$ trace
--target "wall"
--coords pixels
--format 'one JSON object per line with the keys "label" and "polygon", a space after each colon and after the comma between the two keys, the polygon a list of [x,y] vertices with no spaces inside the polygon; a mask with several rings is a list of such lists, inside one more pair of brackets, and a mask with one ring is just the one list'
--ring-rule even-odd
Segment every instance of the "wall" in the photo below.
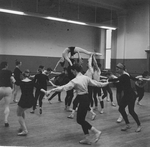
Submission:
{"label": "wall", "polygon": [[[115,64],[119,62],[121,62],[125,64],[128,72],[132,74],[133,75],[137,75],[141,74],[145,71],[147,70],[147,55],[145,51],[149,46],[149,20],[149,5],[147,4],[148,5],[142,4],[144,5],[133,6],[130,8],[128,10],[126,14],[121,14],[118,19],[117,38],[117,50],[114,51],[112,62],[113,70],[115,70]],[[146,87],[147,92],[148,91],[150,91],[150,86]]]}
{"label": "wall", "polygon": [[118,20],[117,39],[117,49],[115,52],[117,53],[114,55],[114,59],[115,57],[119,62],[119,60],[124,62],[130,72],[139,74],[140,73],[147,69],[146,60],[147,56],[145,51],[149,45],[149,10],[148,5],[141,5],[139,6],[134,6],[128,10],[127,14],[121,15],[120,16]]}
{"label": "wall", "polygon": [[[23,62],[22,69],[28,68],[34,72],[40,64],[50,67],[54,68],[55,65],[62,53],[65,48],[69,46],[78,46],[83,48],[89,51],[100,51],[100,40],[99,29],[94,27],[84,26],[72,24],[53,21],[37,18],[24,16],[12,15],[8,14],[0,13],[0,32],[1,30],[0,37],[0,60],[5,59],[9,61],[10,69],[14,68],[15,59],[21,60]],[[82,54],[82,58],[88,58],[88,56]]]}

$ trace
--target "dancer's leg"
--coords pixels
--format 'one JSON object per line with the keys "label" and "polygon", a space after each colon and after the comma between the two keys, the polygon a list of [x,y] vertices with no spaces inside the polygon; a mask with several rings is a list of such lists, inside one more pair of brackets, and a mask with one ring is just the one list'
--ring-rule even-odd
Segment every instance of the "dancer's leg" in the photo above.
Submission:
{"label": "dancer's leg", "polygon": [[90,52],[84,49],[79,47],[75,47],[75,52],[83,53],[89,55],[93,54],[101,56],[103,54],[99,53]]}
{"label": "dancer's leg", "polygon": [[73,65],[70,59],[68,54],[64,53],[62,55],[63,57],[69,64],[71,67]]}
{"label": "dancer's leg", "polygon": [[23,136],[27,135],[28,132],[25,121],[25,110],[27,109],[22,108],[19,106],[18,105],[17,111],[18,121],[20,125],[20,129],[23,131],[18,133],[19,136]]}
{"label": "dancer's leg", "polygon": [[20,88],[20,86],[16,85],[14,85],[14,91],[13,92],[14,96],[13,100],[15,103],[18,102],[17,97],[18,92]]}
{"label": "dancer's leg", "polygon": [[4,110],[5,118],[4,117],[5,126],[8,127],[9,126],[8,121],[8,117],[10,112],[9,105],[11,100],[12,94],[12,89],[8,87],[9,88],[5,88],[6,96],[4,98],[5,103],[4,106],[5,104],[4,108],[5,106]]}

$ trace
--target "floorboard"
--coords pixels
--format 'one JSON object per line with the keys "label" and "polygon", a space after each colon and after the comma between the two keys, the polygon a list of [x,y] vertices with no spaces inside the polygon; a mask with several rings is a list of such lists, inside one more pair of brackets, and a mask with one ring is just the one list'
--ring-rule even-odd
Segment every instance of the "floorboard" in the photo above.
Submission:
{"label": "floorboard", "polygon": [[[17,104],[11,103],[10,106],[10,114],[9,119],[10,127],[5,129],[3,119],[4,115],[3,112],[3,108],[4,100],[0,101],[0,146],[20,146],[53,147],[80,147],[85,146],[78,143],[84,137],[81,127],[76,123],[76,119],[68,119],[67,116],[71,113],[64,110],[64,102],[65,92],[62,92],[62,98],[63,102],[58,102],[57,96],[52,100],[50,105],[46,99],[43,100],[43,114],[40,116],[37,108],[35,114],[30,114],[31,109],[27,110],[26,115],[26,121],[29,133],[26,137],[17,136],[17,130],[19,127],[19,125],[16,114]],[[129,118],[132,128],[126,132],[119,131],[124,126],[124,122],[117,125],[116,120],[119,115],[118,111],[118,107],[112,107],[110,103],[105,100],[105,105],[104,114],[100,114],[99,111],[95,111],[97,115],[96,119],[93,122],[91,119],[91,114],[88,112],[86,119],[95,127],[102,131],[101,139],[95,145],[94,143],[90,146],[95,147],[150,147],[150,104],[150,93],[146,93],[142,101],[142,106],[135,105],[135,109],[138,115],[142,125],[142,130],[139,134],[135,132],[136,124],[131,116],[129,114]],[[115,88],[113,88],[114,101],[116,102],[115,93]],[[19,98],[19,92],[18,97]],[[100,105],[99,108],[100,111]]]}

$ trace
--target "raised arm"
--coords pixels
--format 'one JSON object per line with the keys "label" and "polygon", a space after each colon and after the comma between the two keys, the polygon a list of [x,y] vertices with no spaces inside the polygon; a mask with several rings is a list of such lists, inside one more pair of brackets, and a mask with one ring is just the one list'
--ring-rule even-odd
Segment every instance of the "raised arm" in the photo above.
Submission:
{"label": "raised arm", "polygon": [[54,69],[52,70],[56,71],[57,68],[61,61],[61,58],[57,63]]}
{"label": "raised arm", "polygon": [[96,70],[100,72],[100,68],[99,68],[96,60],[94,55],[92,55],[93,63]]}
{"label": "raised arm", "polygon": [[57,63],[54,69],[52,70],[55,71],[56,71],[56,69],[60,63],[60,62],[64,62],[64,58],[62,56]]}
{"label": "raised arm", "polygon": [[92,60],[92,55],[91,55],[88,60],[88,67],[91,72],[92,73],[93,73]]}

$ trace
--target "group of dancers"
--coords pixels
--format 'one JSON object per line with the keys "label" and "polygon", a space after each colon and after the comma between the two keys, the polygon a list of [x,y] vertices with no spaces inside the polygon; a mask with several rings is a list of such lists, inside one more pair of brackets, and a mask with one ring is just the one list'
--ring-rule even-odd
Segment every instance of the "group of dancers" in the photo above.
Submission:
{"label": "group of dancers", "polygon": [[[88,122],[86,120],[86,115],[89,110],[92,115],[92,120],[94,120],[96,116],[94,109],[94,103],[97,110],[98,104],[98,100],[99,98],[101,109],[101,115],[104,111],[104,98],[107,97],[107,93],[109,93],[112,106],[116,106],[113,100],[113,95],[109,84],[112,83],[116,86],[116,94],[117,101],[119,108],[120,116],[118,122],[120,122],[122,117],[126,123],[125,127],[120,130],[125,131],[130,129],[130,125],[127,114],[125,110],[126,106],[128,106],[129,112],[134,119],[137,124],[136,132],[141,132],[141,124],[139,120],[138,116],[134,110],[135,101],[138,97],[138,103],[140,106],[140,102],[144,95],[144,87],[148,80],[150,82],[149,74],[146,70],[141,76],[133,77],[127,72],[124,64],[120,63],[116,64],[116,71],[119,76],[115,76],[115,75],[109,72],[104,75],[101,75],[101,65],[96,62],[96,56],[101,56],[101,53],[90,52],[86,50],[79,47],[68,47],[63,51],[61,59],[58,62],[53,70],[50,68],[44,69],[44,66],[39,66],[37,74],[35,76],[31,76],[29,70],[25,70],[23,73],[18,67],[22,64],[20,61],[16,61],[16,67],[13,73],[8,69],[8,62],[1,62],[0,79],[0,100],[4,98],[5,102],[5,107],[4,112],[5,116],[4,121],[5,127],[9,127],[8,119],[9,113],[9,105],[13,96],[13,101],[18,103],[17,111],[18,121],[20,125],[17,136],[26,136],[28,132],[25,121],[25,111],[30,108],[32,108],[31,114],[34,113],[37,106],[37,100],[39,100],[39,113],[42,114],[42,100],[45,95],[50,102],[52,98],[56,95],[58,95],[58,100],[61,101],[61,92],[66,90],[65,105],[65,109],[72,111],[68,118],[74,118],[74,113],[77,112],[77,123],[81,125],[85,138],[78,143],[83,144],[92,144],[93,142],[90,133],[91,131],[94,135],[94,141],[95,143],[99,140],[101,135],[101,131],[97,129]],[[86,72],[83,72],[82,63],[83,63],[80,53],[83,53],[89,56],[88,63],[88,68]],[[135,82],[137,92],[136,94],[131,85],[131,80],[134,80]],[[64,69],[62,73],[56,72],[59,63]],[[17,92],[20,87],[21,91],[21,96],[18,102],[16,98]],[[49,75],[53,72],[59,75],[49,80]],[[47,81],[54,87],[47,91]],[[76,61],[73,56],[78,53],[78,60]],[[69,64],[68,67],[64,67],[65,60]],[[77,93],[74,99],[73,101],[74,93]],[[71,103],[74,105],[70,110]],[[36,89],[34,95],[34,88]],[[101,92],[102,92],[103,90],[103,96]]]}

